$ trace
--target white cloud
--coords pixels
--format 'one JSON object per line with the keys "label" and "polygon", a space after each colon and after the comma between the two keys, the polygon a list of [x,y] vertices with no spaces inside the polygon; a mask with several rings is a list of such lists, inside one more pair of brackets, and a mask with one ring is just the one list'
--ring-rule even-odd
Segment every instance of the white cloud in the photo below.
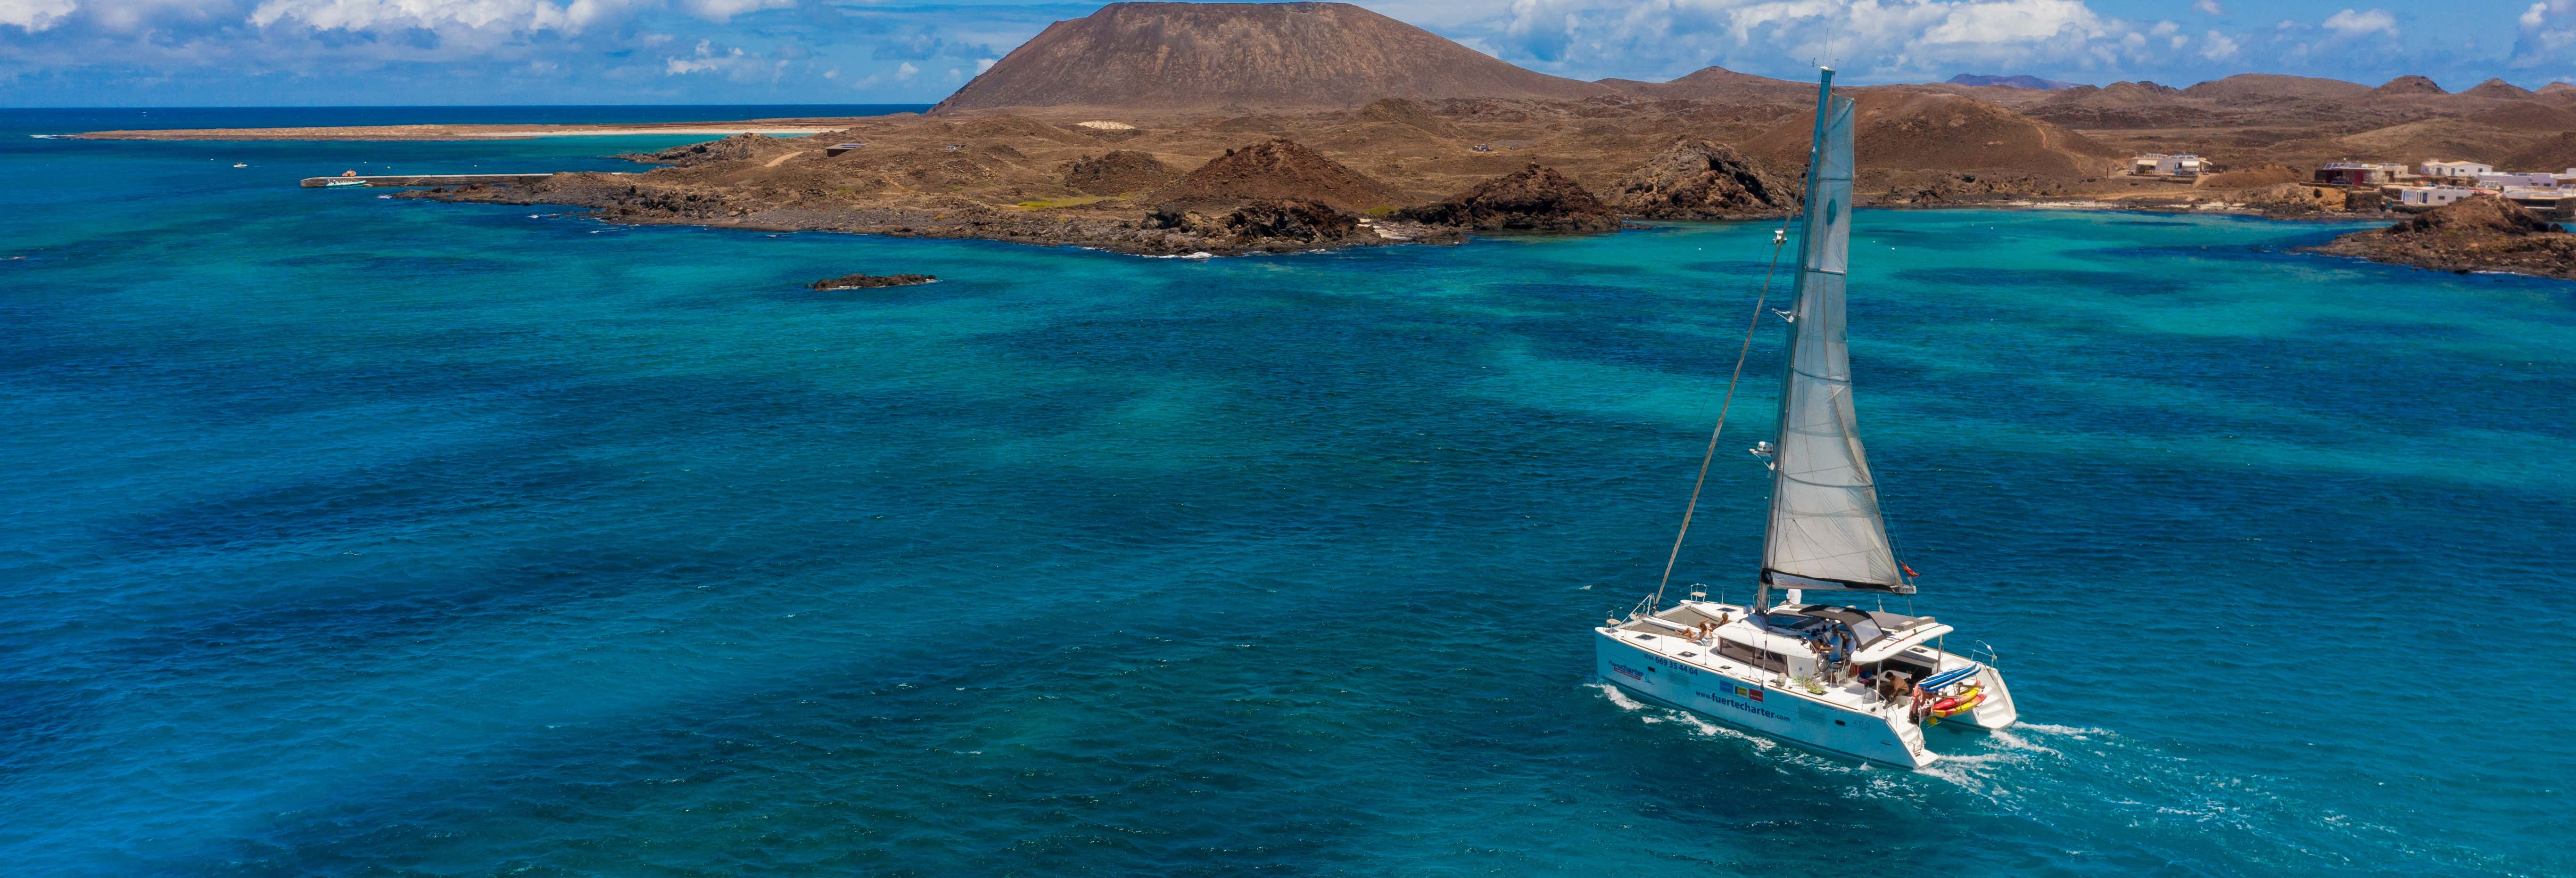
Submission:
{"label": "white cloud", "polygon": [[1362,1],[1381,12],[1438,29],[1443,35],[1508,61],[1577,78],[1612,76],[1650,79],[1678,75],[1712,64],[1759,74],[1804,76],[1798,69],[1810,61],[1832,63],[1854,82],[1948,78],[1953,73],[1998,70],[2045,73],[2137,67],[2156,59],[2189,57],[2190,49],[2171,45],[2178,28],[2149,34],[2152,23],[2133,23],[2102,14],[2083,0],[1373,0]]}
{"label": "white cloud", "polygon": [[902,62],[897,69],[896,78],[900,81],[908,81],[914,77],[920,72],[920,68],[909,62]]}
{"label": "white cloud", "polygon": [[250,23],[265,28],[290,20],[318,29],[355,31],[413,28],[436,30],[450,28],[577,32],[617,8],[617,0],[574,0],[562,6],[540,0],[264,0],[249,16]]}
{"label": "white cloud", "polygon": [[31,33],[45,30],[59,23],[79,7],[75,0],[0,0],[0,26],[13,25]]}
{"label": "white cloud", "polygon": [[2221,4],[2214,0],[2197,0],[2192,7],[2194,10],[2210,16],[2222,16],[2226,14]]}
{"label": "white cloud", "polygon": [[2357,12],[2352,9],[2345,9],[2327,18],[2321,25],[2346,37],[2360,36],[2383,31],[2392,36],[2398,35],[2395,18],[2384,10],[2374,9],[2364,12]]}
{"label": "white cloud", "polygon": [[2532,3],[2518,19],[2520,33],[2510,62],[2512,67],[2525,68],[2547,64],[2564,64],[2574,60],[2576,44],[2576,0],[2545,0]]}
{"label": "white cloud", "polygon": [[709,21],[724,22],[737,15],[758,10],[778,8],[794,8],[797,0],[682,0],[681,5],[693,15]]}
{"label": "white cloud", "polygon": [[985,72],[992,68],[999,60],[995,58],[982,58],[977,60],[975,69],[978,74]]}
{"label": "white cloud", "polygon": [[682,75],[731,69],[743,63],[747,59],[744,51],[739,47],[724,51],[715,51],[711,40],[701,40],[695,45],[692,58],[665,58],[665,72],[670,75]]}
{"label": "white cloud", "polygon": [[2235,40],[2217,30],[2210,30],[2203,38],[2200,56],[2211,61],[2222,61],[2236,55],[2239,50],[2239,45]]}

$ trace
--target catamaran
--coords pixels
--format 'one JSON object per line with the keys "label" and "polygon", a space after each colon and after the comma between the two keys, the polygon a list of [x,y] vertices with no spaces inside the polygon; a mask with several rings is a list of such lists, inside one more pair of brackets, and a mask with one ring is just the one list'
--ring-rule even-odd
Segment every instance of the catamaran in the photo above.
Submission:
{"label": "catamaran", "polygon": [[1704,590],[1664,607],[1662,586],[1626,615],[1595,627],[1597,670],[1602,679],[1641,697],[1817,749],[1909,768],[1921,768],[1941,758],[1926,746],[1926,725],[2001,730],[2018,719],[2012,698],[1990,648],[1953,652],[1945,646],[1951,625],[1886,609],[1886,597],[1915,594],[1912,571],[1896,559],[1858,435],[1846,336],[1845,291],[1853,168],[1853,100],[1831,94],[1832,69],[1822,73],[1807,177],[1794,308],[1778,314],[1787,321],[1788,343],[1776,438],[1751,450],[1769,462],[1773,480],[1762,568],[1750,605],[1708,601]]}

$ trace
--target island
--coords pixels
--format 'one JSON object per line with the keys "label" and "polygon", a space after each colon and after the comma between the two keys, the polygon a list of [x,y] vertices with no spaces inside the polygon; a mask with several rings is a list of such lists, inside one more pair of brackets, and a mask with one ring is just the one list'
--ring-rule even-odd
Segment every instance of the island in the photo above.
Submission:
{"label": "island", "polygon": [[[1116,3],[1046,28],[922,114],[621,126],[615,131],[728,134],[721,138],[627,158],[658,167],[637,173],[562,172],[516,184],[451,185],[406,196],[465,202],[575,205],[611,222],[991,239],[1148,255],[1233,254],[1462,241],[1468,233],[1594,233],[1632,221],[1770,218],[1798,212],[1816,86],[1709,67],[1669,81],[1575,80],[1524,69],[1378,13],[1341,3]],[[2447,155],[2525,169],[2576,168],[2576,85],[2529,91],[2493,79],[2455,94],[2418,75],[2376,86],[2310,77],[2242,73],[2178,89],[2147,81],[2080,86],[2023,76],[1965,76],[1946,82],[1836,88],[1857,101],[1858,204],[1885,207],[2085,207],[2341,219],[2402,216],[2376,182]],[[425,126],[87,133],[92,138],[445,139],[603,133],[603,126]]]}

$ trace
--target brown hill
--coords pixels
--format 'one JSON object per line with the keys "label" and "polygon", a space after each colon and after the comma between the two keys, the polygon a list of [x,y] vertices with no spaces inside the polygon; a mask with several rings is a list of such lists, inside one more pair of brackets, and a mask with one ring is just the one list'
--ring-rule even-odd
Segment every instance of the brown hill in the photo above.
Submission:
{"label": "brown hill", "polygon": [[2462,117],[2469,121],[2490,125],[2507,130],[2558,132],[2576,130],[2576,109],[2539,102],[2535,94],[2534,97],[2500,104]]}
{"label": "brown hill", "polygon": [[2099,88],[2082,86],[2053,93],[2047,99],[2024,110],[2031,116],[2075,128],[2147,128],[2178,127],[2207,123],[2213,114],[2182,96],[2182,90],[2146,81],[2123,81]]}
{"label": "brown hill", "polygon": [[2515,86],[2499,78],[2491,78],[2476,86],[2458,93],[2462,96],[2514,100],[2530,100],[2538,96],[2535,92]]}
{"label": "brown hill", "polygon": [[2544,98],[2559,100],[2565,100],[2576,99],[2576,86],[2566,82],[2552,82],[2538,89],[2535,94]]}
{"label": "brown hill", "polygon": [[2341,80],[2271,74],[2241,74],[2196,84],[2181,91],[2186,96],[2208,100],[2233,102],[2302,99],[2313,100],[2354,100],[2372,94],[2371,87]]}
{"label": "brown hill", "polygon": [[1152,192],[1148,200],[1165,203],[1206,204],[1256,199],[1311,201],[1354,212],[1400,204],[1406,199],[1384,183],[1336,162],[1297,142],[1282,138],[1228,151],[1167,186]]}
{"label": "brown hill", "polygon": [[1136,2],[1111,4],[1086,17],[1054,23],[929,111],[933,115],[1017,107],[1174,109],[1355,107],[1386,97],[1425,99],[1460,97],[1575,99],[1614,92],[1608,87],[1525,70],[1397,20],[1345,3],[1186,3]]}
{"label": "brown hill", "polygon": [[1710,66],[1667,82],[1655,83],[1622,79],[1604,79],[1597,83],[1629,94],[1654,98],[1703,100],[1725,103],[1813,102],[1816,92],[1816,85],[1735,72],[1716,66]]}
{"label": "brown hill", "polygon": [[2395,78],[2371,90],[2374,96],[2414,95],[2441,95],[2449,93],[2432,80],[2421,75],[2407,75]]}
{"label": "brown hill", "polygon": [[2522,150],[2503,158],[2499,167],[2535,170],[2557,170],[2576,167],[2576,131],[2560,132],[2554,137],[2531,144]]}
{"label": "brown hill", "polygon": [[[2008,169],[2025,174],[2059,177],[2080,177],[2103,172],[2120,153],[2059,126],[1962,96],[1890,90],[1873,90],[1856,94],[1855,158],[1863,168],[1957,171]],[[1777,126],[1746,143],[1744,149],[1770,167],[1783,170],[1803,168],[1814,122],[1812,109]]]}
{"label": "brown hill", "polygon": [[1153,189],[1171,182],[1181,174],[1149,153],[1132,150],[1116,150],[1097,157],[1086,155],[1066,163],[1061,186],[1090,195],[1108,196]]}
{"label": "brown hill", "polygon": [[1696,220],[1783,213],[1803,199],[1794,182],[1767,174],[1733,148],[1699,139],[1683,139],[1616,182],[1609,191],[1608,203],[1621,210],[1646,218]]}

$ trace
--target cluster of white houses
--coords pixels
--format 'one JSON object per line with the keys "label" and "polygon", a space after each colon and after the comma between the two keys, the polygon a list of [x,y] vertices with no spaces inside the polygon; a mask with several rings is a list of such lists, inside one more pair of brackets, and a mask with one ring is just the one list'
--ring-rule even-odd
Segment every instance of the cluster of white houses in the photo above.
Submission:
{"label": "cluster of white houses", "polygon": [[[2498,172],[2493,166],[2471,161],[2428,160],[2412,169],[2402,163],[2334,161],[2316,169],[2314,183],[2358,189],[2377,189],[2399,208],[2426,208],[2442,206],[2482,192],[2501,196],[2545,215],[2568,216],[2576,210],[2576,167],[2559,172]],[[2150,153],[2130,158],[2131,175],[2191,180],[2219,170],[2200,156]]]}
{"label": "cluster of white houses", "polygon": [[2568,207],[2576,206],[2576,167],[2560,172],[2498,172],[2493,166],[2477,162],[2432,160],[2421,163],[2413,172],[2401,163],[2333,162],[2316,169],[2314,180],[2320,184],[2377,188],[2403,207],[2428,208],[2447,204],[2481,193],[2498,195],[2542,214],[2564,216]]}

